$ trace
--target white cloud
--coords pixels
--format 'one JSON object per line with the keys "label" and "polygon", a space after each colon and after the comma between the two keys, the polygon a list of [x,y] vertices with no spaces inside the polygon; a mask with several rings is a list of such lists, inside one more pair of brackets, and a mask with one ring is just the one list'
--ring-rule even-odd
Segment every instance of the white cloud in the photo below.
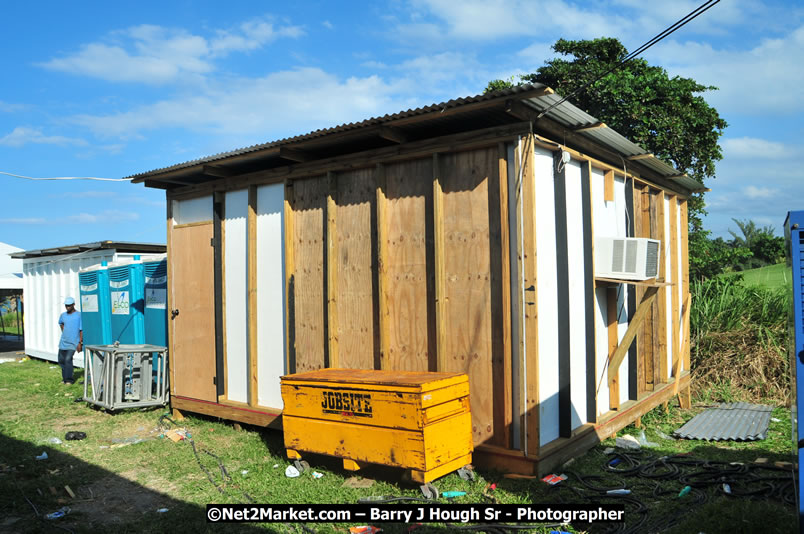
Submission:
{"label": "white cloud", "polygon": [[9,224],[32,225],[36,225],[47,224],[47,219],[43,218],[4,218],[0,220],[0,224]]}
{"label": "white cloud", "polygon": [[109,225],[124,222],[132,222],[139,219],[139,214],[128,211],[107,210],[97,213],[84,213],[86,212],[65,216],[58,221],[69,224],[100,224]]}
{"label": "white cloud", "polygon": [[42,144],[86,146],[88,143],[83,139],[60,136],[45,136],[40,129],[27,127],[16,127],[12,132],[0,138],[0,145],[15,147],[20,147],[30,143],[38,144]]}
{"label": "white cloud", "polygon": [[765,187],[747,186],[743,191],[745,196],[749,199],[768,199],[773,198],[779,195],[779,189]]}
{"label": "white cloud", "polygon": [[457,3],[450,0],[422,0],[415,3],[416,6],[426,10],[446,25],[446,32],[431,22],[417,22],[399,25],[397,31],[407,38],[430,38],[449,37],[474,40],[489,40],[521,35],[538,35],[548,29],[549,33],[568,34],[587,37],[598,37],[602,35],[618,35],[632,26],[632,21],[621,15],[611,15],[611,11],[596,12],[562,0],[467,0]]}
{"label": "white cloud", "polygon": [[322,25],[326,28],[331,30],[334,29],[334,25],[328,20],[326,20],[322,22]]}
{"label": "white cloud", "polygon": [[25,110],[27,106],[20,104],[13,104],[2,101],[0,101],[0,112],[11,113]]}
{"label": "white cloud", "polygon": [[243,135],[264,133],[292,135],[304,133],[312,128],[327,127],[401,109],[401,102],[394,104],[399,86],[387,83],[377,76],[341,79],[320,69],[311,67],[276,72],[261,78],[233,80],[215,87],[208,87],[196,94],[168,99],[122,113],[106,115],[82,115],[71,117],[71,121],[89,128],[101,136],[132,137],[142,131],[173,127],[210,131],[220,135]]}
{"label": "white cloud", "polygon": [[135,82],[159,85],[189,76],[196,78],[214,70],[213,60],[233,52],[245,52],[254,50],[280,37],[296,38],[304,33],[299,26],[287,26],[275,27],[271,21],[258,19],[243,23],[236,31],[217,30],[212,38],[192,34],[182,29],[174,29],[153,25],[141,25],[112,33],[106,42],[96,42],[83,45],[78,52],[39,64],[44,68],[92,77],[115,82]]}
{"label": "white cloud", "polygon": [[784,158],[790,155],[791,151],[782,143],[757,138],[747,137],[739,138],[726,138],[721,141],[721,145],[723,149],[724,157],[729,158],[772,159]]}
{"label": "white cloud", "polygon": [[668,41],[649,51],[651,60],[666,67],[670,73],[692,78],[700,83],[719,87],[718,91],[706,93],[706,97],[721,113],[728,112],[751,115],[782,114],[804,111],[804,92],[800,91],[804,83],[804,70],[795,66],[804,63],[804,25],[777,38],[767,39],[742,49],[728,48],[718,48],[705,43]]}

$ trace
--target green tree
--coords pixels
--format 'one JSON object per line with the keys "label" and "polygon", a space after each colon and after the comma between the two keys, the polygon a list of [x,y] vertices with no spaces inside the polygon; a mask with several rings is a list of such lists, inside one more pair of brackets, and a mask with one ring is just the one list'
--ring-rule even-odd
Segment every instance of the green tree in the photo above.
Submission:
{"label": "green tree", "polygon": [[738,235],[734,230],[728,230],[733,238],[730,245],[735,248],[746,248],[752,252],[752,259],[738,265],[740,269],[756,268],[771,264],[779,263],[785,259],[785,247],[784,238],[775,236],[775,229],[770,225],[759,227],[753,220],[746,220],[732,219],[738,227],[742,235]]}
{"label": "green tree", "polygon": [[[571,102],[602,121],[619,133],[703,184],[704,180],[715,177],[715,163],[723,157],[718,141],[727,125],[714,108],[708,105],[701,94],[716,87],[702,85],[691,79],[677,76],[670,77],[663,67],[649,65],[645,60],[637,58],[628,61],[590,86],[572,95]],[[555,52],[570,59],[560,57],[549,60],[534,73],[519,76],[523,82],[538,82],[553,88],[562,96],[567,96],[605,73],[624,59],[629,53],[619,40],[612,38],[576,41],[560,39],[552,47]],[[689,216],[691,236],[690,245],[691,263],[699,252],[692,243],[703,245],[709,234],[703,230],[701,216],[705,213],[702,194],[694,194],[689,203]],[[487,91],[510,87],[514,84],[506,80],[493,80],[487,87]]]}

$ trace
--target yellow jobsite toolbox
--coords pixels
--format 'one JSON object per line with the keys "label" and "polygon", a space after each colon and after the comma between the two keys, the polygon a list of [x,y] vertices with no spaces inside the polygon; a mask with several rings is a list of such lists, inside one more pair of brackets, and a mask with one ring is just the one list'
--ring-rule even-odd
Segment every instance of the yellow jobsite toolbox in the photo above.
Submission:
{"label": "yellow jobsite toolbox", "polygon": [[281,377],[281,391],[284,404],[283,415],[284,442],[289,459],[300,459],[303,451],[342,458],[346,470],[357,470],[363,462],[409,469],[412,480],[424,484],[471,463],[473,444],[469,398],[469,382],[466,374],[342,369],[323,369]]}

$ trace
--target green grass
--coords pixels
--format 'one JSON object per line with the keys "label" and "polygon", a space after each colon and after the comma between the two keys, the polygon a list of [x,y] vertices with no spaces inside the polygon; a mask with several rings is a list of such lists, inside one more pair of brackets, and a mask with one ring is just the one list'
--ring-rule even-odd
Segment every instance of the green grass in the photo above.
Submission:
{"label": "green grass", "polygon": [[[61,386],[59,368],[48,362],[30,360],[0,365],[0,517],[0,531],[27,532],[53,532],[53,526],[35,515],[49,513],[67,504],[73,511],[56,524],[75,532],[216,532],[220,529],[206,522],[203,507],[208,503],[241,503],[247,493],[260,503],[355,503],[359,497],[374,495],[420,496],[417,487],[400,482],[401,470],[373,466],[359,473],[376,481],[370,489],[352,489],[342,486],[349,476],[336,459],[310,455],[307,459],[325,477],[314,480],[308,473],[293,479],[284,477],[285,461],[281,432],[248,427],[239,432],[230,424],[213,418],[191,417],[180,423],[191,432],[196,444],[221,458],[233,480],[224,483],[215,458],[201,451],[200,460],[223,490],[219,492],[200,469],[189,443],[158,438],[157,422],[164,409],[123,411],[112,415],[72,401],[83,392],[81,385]],[[455,503],[490,502],[484,492],[488,483],[499,484],[490,495],[502,503],[601,502],[598,494],[583,486],[572,473],[579,473],[606,486],[621,481],[651,510],[647,516],[652,522],[676,515],[687,519],[672,532],[730,533],[737,532],[788,533],[795,525],[792,507],[763,498],[725,498],[713,488],[707,491],[707,502],[699,507],[675,496],[683,486],[677,481],[661,481],[668,494],[655,497],[653,481],[607,473],[602,468],[609,458],[602,450],[615,442],[610,439],[559,471],[571,474],[563,489],[551,488],[539,480],[510,480],[493,471],[479,471],[477,481],[464,481],[453,473],[434,482],[440,491],[467,491]],[[778,407],[767,439],[762,442],[714,444],[696,441],[662,440],[658,432],[671,433],[698,410],[655,410],[641,418],[649,440],[660,442],[660,449],[646,453],[655,456],[687,452],[704,459],[747,462],[761,456],[776,460],[790,459],[790,412]],[[278,524],[229,524],[225,530],[251,532],[297,532],[293,526]],[[71,430],[86,431],[87,440],[54,445],[47,440]],[[308,524],[317,533],[346,533],[348,525]],[[410,525],[381,524],[384,533],[407,533]],[[443,525],[424,525],[414,533],[456,531]],[[125,439],[135,437],[145,438],[141,443],[125,445]],[[43,462],[33,458],[45,450],[50,457]],[[63,486],[70,485],[77,498],[69,498]],[[633,426],[619,433],[639,434]],[[548,532],[554,528],[537,528],[531,532]],[[567,532],[580,532],[570,527],[561,527]],[[631,512],[629,523],[638,517]]]}
{"label": "green grass", "polygon": [[785,263],[781,263],[764,267],[723,275],[727,277],[738,275],[742,275],[742,283],[746,286],[758,286],[770,289],[780,289],[788,287],[792,284],[790,269]]}

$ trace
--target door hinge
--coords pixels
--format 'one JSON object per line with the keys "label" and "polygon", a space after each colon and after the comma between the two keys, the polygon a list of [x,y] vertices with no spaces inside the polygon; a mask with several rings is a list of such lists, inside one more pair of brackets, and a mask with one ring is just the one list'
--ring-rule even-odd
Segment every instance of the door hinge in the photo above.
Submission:
{"label": "door hinge", "polygon": [[215,376],[213,376],[212,381],[213,381],[213,385],[217,386],[217,377]]}
{"label": "door hinge", "polygon": [[210,239],[210,246],[212,247],[216,246],[214,244],[214,237]]}

